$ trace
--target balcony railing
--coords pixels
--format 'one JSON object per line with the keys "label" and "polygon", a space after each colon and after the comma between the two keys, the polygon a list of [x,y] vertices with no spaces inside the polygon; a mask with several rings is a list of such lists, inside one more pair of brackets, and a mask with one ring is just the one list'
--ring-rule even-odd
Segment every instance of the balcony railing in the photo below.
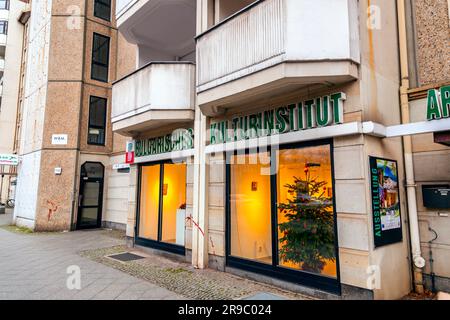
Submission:
{"label": "balcony railing", "polygon": [[116,81],[113,85],[112,116],[113,129],[116,131],[131,131],[137,129],[132,127],[141,127],[147,124],[151,126],[154,121],[162,122],[167,120],[171,122],[192,120],[190,116],[194,109],[195,79],[195,65],[187,62],[152,62],[120,80]]}
{"label": "balcony railing", "polygon": [[266,0],[257,2],[234,15],[197,37],[198,71],[197,90],[201,92],[246,76],[283,62],[349,61],[359,63],[359,53],[357,11],[357,0]]}

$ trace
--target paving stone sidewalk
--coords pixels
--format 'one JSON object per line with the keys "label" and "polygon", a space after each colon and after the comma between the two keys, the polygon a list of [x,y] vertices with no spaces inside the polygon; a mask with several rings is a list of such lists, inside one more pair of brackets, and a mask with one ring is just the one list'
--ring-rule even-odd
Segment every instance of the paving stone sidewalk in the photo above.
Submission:
{"label": "paving stone sidewalk", "polygon": [[[309,299],[304,296],[214,270],[196,270],[186,263],[177,262],[157,255],[152,255],[127,248],[122,233],[108,230],[80,231],[66,233],[28,234],[13,232],[14,228],[4,226],[0,228],[0,299],[109,299],[130,300],[171,299],[239,299],[255,297],[277,299]],[[81,290],[69,290],[66,283],[69,276],[67,268],[74,265],[81,268]],[[108,255],[130,251],[143,255],[147,258],[138,261],[122,262],[109,258]]]}
{"label": "paving stone sidewalk", "polygon": [[[160,286],[168,289],[190,299],[199,300],[228,300],[237,299],[280,300],[284,299],[301,300],[312,299],[300,294],[288,291],[282,290],[276,287],[260,283],[239,277],[231,274],[210,269],[206,269],[202,270],[193,268],[190,264],[173,260],[166,257],[128,248],[124,246],[118,246],[109,248],[88,250],[80,253],[82,256],[87,257],[95,261],[112,267]],[[114,260],[110,256],[125,252],[130,252],[146,258],[138,260],[125,262]]]}
{"label": "paving stone sidewalk", "polygon": [[[164,300],[186,299],[184,297],[159,286],[83,257],[77,253],[90,249],[123,245],[125,241],[112,232],[103,230],[97,231],[80,231],[67,233],[47,234],[21,234],[15,233],[4,227],[0,227],[0,299],[21,299],[25,300],[36,299],[93,299],[98,300],[107,299],[130,300],[143,299],[148,300],[153,299]],[[73,265],[79,266],[81,270],[81,290],[69,290],[66,284],[68,276],[67,268]]]}

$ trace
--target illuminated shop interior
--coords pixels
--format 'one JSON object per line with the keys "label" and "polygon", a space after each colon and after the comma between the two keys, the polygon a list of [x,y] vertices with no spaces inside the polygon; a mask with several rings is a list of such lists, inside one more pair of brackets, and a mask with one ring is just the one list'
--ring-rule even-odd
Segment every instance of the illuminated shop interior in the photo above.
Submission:
{"label": "illuminated shop interior", "polygon": [[[275,150],[271,160],[270,152],[261,153],[239,154],[230,157],[230,193],[229,197],[230,231],[230,256],[270,265],[276,262],[280,267],[316,273],[333,278],[337,277],[335,250],[334,218],[332,201],[333,193],[331,158],[330,145],[303,148]],[[315,181],[321,183],[320,191],[315,194],[311,194],[311,198],[318,203],[326,202],[330,205],[322,212],[326,219],[328,233],[321,233],[322,227],[320,220],[314,213],[308,219],[301,217],[305,215],[302,209],[290,209],[287,213],[296,213],[295,218],[288,219],[285,213],[278,209],[273,213],[273,208],[278,208],[276,204],[288,203],[288,199],[295,200],[297,195],[286,187],[287,184],[295,185],[296,178],[302,181]],[[310,234],[306,234],[306,239],[295,239],[289,244],[292,251],[299,251],[315,253],[314,249],[316,245],[329,248],[328,257],[316,257],[322,266],[314,271],[303,267],[306,262],[296,261],[284,261],[280,253],[283,247],[288,244],[282,240],[283,236],[279,228],[280,224],[291,221],[294,227],[297,224],[314,226]],[[272,214],[276,214],[278,239],[272,240]],[[273,245],[277,246],[278,257],[273,257],[272,252]],[[272,185],[271,167],[276,179],[276,186]],[[272,197],[275,192],[277,203],[272,206]]]}
{"label": "illuminated shop interior", "polygon": [[141,178],[139,212],[139,237],[146,239],[180,246],[184,246],[185,241],[186,197],[186,163],[165,163],[163,164],[146,165],[141,168]]}

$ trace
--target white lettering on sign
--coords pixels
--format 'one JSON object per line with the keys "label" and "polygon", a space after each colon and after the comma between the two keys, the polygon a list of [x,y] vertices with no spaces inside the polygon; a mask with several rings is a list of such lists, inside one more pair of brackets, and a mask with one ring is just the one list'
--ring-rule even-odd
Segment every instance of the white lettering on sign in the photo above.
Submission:
{"label": "white lettering on sign", "polygon": [[19,163],[19,159],[18,155],[10,154],[0,154],[0,165],[4,165],[17,166]]}
{"label": "white lettering on sign", "polygon": [[68,143],[68,135],[66,134],[53,134],[52,137],[52,145],[67,145]]}
{"label": "white lettering on sign", "polygon": [[113,166],[113,170],[126,169],[130,168],[131,167],[130,164],[120,163],[122,164],[114,164]]}

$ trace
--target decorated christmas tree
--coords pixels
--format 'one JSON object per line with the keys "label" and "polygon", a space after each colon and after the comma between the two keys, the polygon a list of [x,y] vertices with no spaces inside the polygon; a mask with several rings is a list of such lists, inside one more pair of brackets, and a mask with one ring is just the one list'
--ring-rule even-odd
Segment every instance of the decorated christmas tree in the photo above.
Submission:
{"label": "decorated christmas tree", "polygon": [[335,261],[334,233],[334,221],[331,209],[333,205],[331,198],[325,196],[327,188],[327,182],[316,179],[310,179],[308,172],[308,167],[305,167],[306,179],[304,180],[294,177],[294,183],[283,186],[288,189],[288,193],[292,196],[284,203],[279,205],[279,210],[285,216],[287,220],[279,224],[279,229],[281,234],[280,243],[280,257],[283,262],[298,264],[302,270],[317,273],[321,273],[325,266],[326,260]]}

